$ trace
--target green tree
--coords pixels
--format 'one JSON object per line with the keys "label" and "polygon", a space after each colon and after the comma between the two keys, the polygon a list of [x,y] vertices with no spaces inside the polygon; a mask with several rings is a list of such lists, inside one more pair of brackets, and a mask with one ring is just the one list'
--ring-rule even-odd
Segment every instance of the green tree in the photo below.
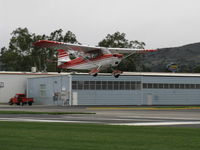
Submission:
{"label": "green tree", "polygon": [[56,56],[57,51],[52,49],[46,48],[41,48],[33,46],[33,43],[39,40],[52,40],[65,42],[78,43],[77,39],[76,41],[76,37],[71,31],[67,31],[64,35],[62,29],[56,30],[49,35],[51,36],[43,35],[36,35],[34,32],[33,34],[29,32],[27,28],[18,28],[11,33],[12,36],[9,43],[9,47],[5,49],[5,47],[1,49],[1,54],[0,58],[3,64],[3,70],[16,71],[30,71],[30,68],[34,66],[37,67],[38,71],[56,71],[56,64],[48,61],[48,60],[53,59],[57,59]]}
{"label": "green tree", "polygon": [[27,28],[18,28],[11,33],[12,36],[10,40],[9,47],[2,50],[1,51],[1,62],[2,60],[4,70],[19,71],[21,70],[24,71],[26,70],[29,64],[29,60],[27,59],[30,54],[30,49],[32,41],[31,34],[29,33]]}
{"label": "green tree", "polygon": [[[127,39],[126,38],[126,34],[124,33],[116,32],[113,34],[108,34],[103,40],[98,43],[99,46],[103,47],[128,48],[134,48],[143,49],[145,45],[145,43],[144,42],[140,42],[136,40],[134,41],[130,41]],[[147,68],[143,66],[140,62],[140,61],[143,56],[143,54],[133,54],[133,55],[123,60],[119,65],[119,69],[125,71],[142,71]]]}

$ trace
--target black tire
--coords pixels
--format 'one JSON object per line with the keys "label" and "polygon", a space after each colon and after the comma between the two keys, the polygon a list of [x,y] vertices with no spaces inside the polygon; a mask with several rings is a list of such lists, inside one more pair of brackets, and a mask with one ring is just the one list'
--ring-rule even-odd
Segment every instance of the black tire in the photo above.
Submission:
{"label": "black tire", "polygon": [[62,69],[58,68],[57,67],[57,72],[60,73],[61,73]]}
{"label": "black tire", "polygon": [[9,102],[9,105],[13,105],[13,102]]}
{"label": "black tire", "polygon": [[119,74],[113,76],[116,78],[117,78],[121,75]]}
{"label": "black tire", "polygon": [[96,77],[98,74],[96,73],[92,76]]}
{"label": "black tire", "polygon": [[32,102],[28,102],[28,105],[31,106],[32,104]]}

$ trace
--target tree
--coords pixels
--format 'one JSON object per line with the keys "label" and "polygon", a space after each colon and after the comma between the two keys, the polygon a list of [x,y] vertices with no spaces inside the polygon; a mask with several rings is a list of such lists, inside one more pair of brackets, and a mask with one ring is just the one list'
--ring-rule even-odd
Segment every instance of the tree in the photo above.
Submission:
{"label": "tree", "polygon": [[2,60],[4,70],[10,70],[15,71],[26,70],[27,65],[28,67],[29,62],[27,59],[27,58],[30,54],[30,49],[32,41],[31,34],[29,33],[27,28],[18,28],[11,33],[12,36],[10,40],[9,47],[2,50],[1,51],[1,62]]}
{"label": "tree", "polygon": [[48,62],[49,59],[57,59],[56,57],[56,53],[57,51],[52,49],[46,48],[41,48],[33,46],[33,43],[39,40],[52,40],[65,42],[78,43],[77,39],[76,41],[76,36],[71,31],[67,31],[63,36],[63,31],[62,29],[56,30],[53,32],[51,32],[50,36],[44,35],[36,35],[34,32],[33,34],[29,32],[27,28],[18,28],[12,32],[12,36],[9,43],[9,47],[7,48],[2,48],[1,51],[1,55],[0,57],[3,64],[3,68],[4,70],[17,71],[30,71],[30,68],[34,66],[40,71],[56,71],[56,64],[51,62]]}
{"label": "tree", "polygon": [[[113,34],[108,34],[103,40],[98,43],[99,46],[104,47],[110,47],[127,48],[134,48],[143,49],[145,45],[145,43],[144,42],[140,42],[136,40],[134,41],[130,41],[126,39],[126,34],[124,33],[116,32]],[[144,56],[141,54],[135,54],[123,60],[119,65],[119,69],[125,71],[142,71],[145,67],[141,64],[140,63],[140,59]]]}

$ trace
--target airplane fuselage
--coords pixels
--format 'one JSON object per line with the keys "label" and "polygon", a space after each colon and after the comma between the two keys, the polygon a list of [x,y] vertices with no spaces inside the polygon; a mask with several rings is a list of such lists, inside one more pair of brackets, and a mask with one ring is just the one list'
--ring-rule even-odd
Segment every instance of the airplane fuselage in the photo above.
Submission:
{"label": "airplane fuselage", "polygon": [[123,55],[121,54],[103,54],[94,58],[89,58],[79,57],[70,61],[64,63],[58,66],[60,68],[64,69],[85,70],[89,70],[100,67],[102,68],[106,68],[112,66],[117,66],[122,59]]}

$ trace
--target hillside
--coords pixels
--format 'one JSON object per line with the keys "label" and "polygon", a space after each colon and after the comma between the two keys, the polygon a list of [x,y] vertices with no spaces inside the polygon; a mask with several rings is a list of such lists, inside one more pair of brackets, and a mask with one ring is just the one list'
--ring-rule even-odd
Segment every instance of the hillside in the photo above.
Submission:
{"label": "hillside", "polygon": [[149,53],[145,54],[144,58],[142,61],[143,64],[147,67],[151,69],[151,71],[156,72],[160,72],[167,71],[167,65],[169,65],[171,63],[176,63],[178,66],[178,72],[194,72],[194,69],[200,66],[200,43],[196,43],[192,44],[186,45],[180,47],[166,48],[159,49],[159,51],[153,53]]}

